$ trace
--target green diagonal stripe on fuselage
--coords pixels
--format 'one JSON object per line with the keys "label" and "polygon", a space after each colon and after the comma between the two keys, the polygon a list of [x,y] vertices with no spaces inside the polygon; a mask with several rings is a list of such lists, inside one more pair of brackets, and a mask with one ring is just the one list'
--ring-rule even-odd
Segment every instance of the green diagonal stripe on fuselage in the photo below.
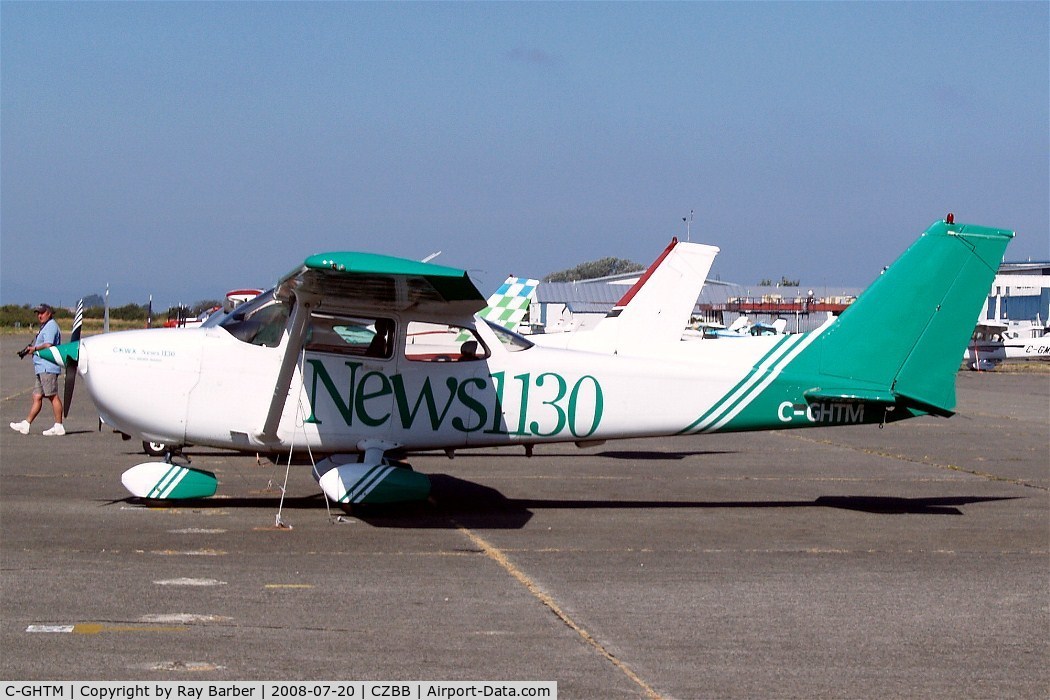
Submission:
{"label": "green diagonal stripe on fuselage", "polygon": [[[748,392],[743,389],[753,382],[755,377],[761,373],[769,371],[769,367],[764,367],[765,363],[770,362],[792,338],[792,336],[785,336],[772,347],[733,388],[725,394],[709,409],[690,425],[681,430],[678,434],[687,434],[699,431],[725,414]],[[733,342],[731,339],[723,342]],[[741,392],[740,396],[736,395]]]}

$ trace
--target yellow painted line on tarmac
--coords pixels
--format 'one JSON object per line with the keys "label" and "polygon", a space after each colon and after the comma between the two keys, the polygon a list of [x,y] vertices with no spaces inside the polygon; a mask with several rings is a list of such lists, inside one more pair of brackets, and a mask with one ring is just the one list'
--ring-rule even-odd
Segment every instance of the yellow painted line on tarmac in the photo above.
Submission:
{"label": "yellow painted line on tarmac", "polygon": [[119,632],[149,632],[153,633],[180,632],[185,631],[189,628],[185,626],[162,626],[140,625],[110,625],[98,623],[80,623],[73,625],[72,634],[92,635],[104,633]]}
{"label": "yellow painted line on tarmac", "polygon": [[663,697],[640,677],[624,662],[619,659],[607,649],[584,628],[570,617],[551,596],[541,590],[538,585],[506,557],[502,551],[472,531],[461,525],[455,523],[459,531],[470,540],[487,556],[495,562],[521,584],[538,600],[552,612],[565,624],[579,635],[584,642],[595,650],[641,689],[647,698],[658,699]]}
{"label": "yellow painted line on tarmac", "polygon": [[3,397],[1,401],[7,401],[15,399],[27,394],[29,394],[32,390],[32,388],[28,388],[11,395]]}
{"label": "yellow painted line on tarmac", "polygon": [[209,662],[195,661],[165,661],[152,663],[145,666],[146,670],[155,671],[182,672],[208,672],[224,670],[225,666],[217,665]]}

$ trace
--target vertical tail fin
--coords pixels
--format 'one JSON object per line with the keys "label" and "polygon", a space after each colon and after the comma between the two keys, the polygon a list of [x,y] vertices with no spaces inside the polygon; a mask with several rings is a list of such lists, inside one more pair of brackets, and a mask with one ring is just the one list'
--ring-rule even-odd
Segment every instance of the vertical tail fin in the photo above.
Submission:
{"label": "vertical tail fin", "polygon": [[680,341],[719,249],[714,246],[679,241],[675,238],[639,279],[617,303],[613,310],[594,327],[595,340],[600,338],[614,352],[626,353],[662,346]]}
{"label": "vertical tail fin", "polygon": [[488,306],[478,313],[480,317],[512,331],[517,331],[520,324],[529,308],[532,300],[535,296],[538,280],[511,276],[488,298]]}
{"label": "vertical tail fin", "polygon": [[1012,231],[955,223],[950,220],[935,223],[887,269],[821,336],[813,349],[819,353],[819,376],[827,385],[813,396],[832,396],[838,391],[835,387],[856,391],[888,392],[926,412],[950,415],[955,405],[955,378],[965,349],[1008,242],[1015,236]]}

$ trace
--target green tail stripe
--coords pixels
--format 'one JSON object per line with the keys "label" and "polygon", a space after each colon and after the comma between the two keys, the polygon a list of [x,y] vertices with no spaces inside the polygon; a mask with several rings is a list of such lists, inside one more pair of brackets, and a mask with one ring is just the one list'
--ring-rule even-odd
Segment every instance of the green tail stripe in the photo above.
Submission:
{"label": "green tail stripe", "polygon": [[832,324],[828,323],[816,330],[800,336],[801,342],[795,343],[780,359],[776,364],[757,385],[751,388],[744,400],[736,403],[732,410],[713,424],[703,429],[702,432],[717,432],[725,426],[745,409],[767,389],[795,359],[825,331]]}
{"label": "green tail stripe", "polygon": [[780,340],[763,356],[755,364],[747,375],[743,378],[693,423],[681,430],[678,434],[687,434],[704,426],[714,419],[713,413],[721,414],[728,409],[727,404],[732,403],[737,399],[737,392],[742,391],[744,386],[750,383],[757,374],[766,371],[765,363],[772,360],[775,355],[779,353],[782,347],[791,340],[791,336],[787,336]]}
{"label": "green tail stripe", "polygon": [[778,346],[778,354],[768,365],[753,373],[737,396],[731,401],[715,416],[698,426],[700,433],[709,431],[714,427],[724,423],[728,418],[738,413],[740,409],[750,403],[763,387],[779,374],[784,365],[793,357],[792,351],[805,336],[791,336],[787,341]]}

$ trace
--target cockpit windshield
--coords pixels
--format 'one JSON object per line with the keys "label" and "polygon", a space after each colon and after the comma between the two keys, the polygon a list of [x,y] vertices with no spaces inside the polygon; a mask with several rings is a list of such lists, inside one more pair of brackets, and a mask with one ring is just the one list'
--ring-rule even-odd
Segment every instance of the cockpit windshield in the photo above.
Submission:
{"label": "cockpit windshield", "polygon": [[534,344],[524,337],[503,327],[485,319],[485,322],[493,332],[507,351],[512,352],[517,352],[531,348]]}
{"label": "cockpit windshield", "polygon": [[290,305],[275,298],[272,289],[239,306],[229,313],[221,316],[214,325],[222,327],[237,339],[251,344],[269,347],[276,347],[280,344],[290,313]]}

